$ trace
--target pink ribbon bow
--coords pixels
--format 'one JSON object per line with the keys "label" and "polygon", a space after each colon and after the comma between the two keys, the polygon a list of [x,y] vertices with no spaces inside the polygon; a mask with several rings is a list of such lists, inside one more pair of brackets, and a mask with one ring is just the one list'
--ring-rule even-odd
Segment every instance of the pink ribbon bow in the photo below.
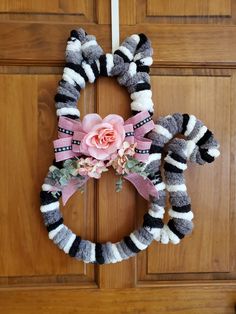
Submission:
{"label": "pink ribbon bow", "polygon": [[[60,117],[58,125],[58,137],[60,138],[54,141],[54,149],[56,161],[60,161],[69,159],[81,155],[80,149],[80,145],[82,141],[86,134],[82,127],[82,123],[79,121],[64,117]],[[151,146],[151,140],[144,138],[144,135],[150,131],[154,128],[154,124],[148,111],[143,111],[138,114],[132,117],[125,121],[124,126],[126,136],[124,141],[128,141],[130,144],[137,143],[135,151],[135,158],[140,161],[144,162],[148,159],[150,146]]]}
{"label": "pink ribbon bow", "polygon": [[[58,139],[54,141],[54,147],[55,157],[57,162],[79,156],[81,155],[80,149],[80,145],[86,134],[82,128],[82,122],[65,117],[60,117],[58,125]],[[142,162],[146,162],[149,156],[149,152],[152,141],[144,137],[146,134],[154,128],[154,123],[148,111],[142,111],[124,122],[125,136],[125,140],[131,144],[136,143],[134,158]],[[124,178],[131,182],[136,188],[140,195],[142,195],[145,199],[149,200],[150,196],[156,197],[158,196],[156,188],[148,178],[143,178],[141,175],[134,173],[124,176]],[[76,190],[76,178],[73,178],[62,191],[63,203],[65,204],[69,198]]]}

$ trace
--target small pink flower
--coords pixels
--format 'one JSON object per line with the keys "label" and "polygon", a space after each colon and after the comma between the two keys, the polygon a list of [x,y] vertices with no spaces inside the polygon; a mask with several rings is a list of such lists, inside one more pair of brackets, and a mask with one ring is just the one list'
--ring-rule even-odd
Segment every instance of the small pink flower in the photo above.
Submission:
{"label": "small pink flower", "polygon": [[121,148],[123,142],[125,137],[124,122],[123,118],[118,115],[112,114],[109,115],[103,119],[97,114],[89,114],[84,117],[82,124],[82,129],[86,134],[81,142],[80,149],[81,153],[95,158],[98,160],[109,160],[111,155]]}
{"label": "small pink flower", "polygon": [[90,157],[86,157],[88,158],[81,158],[78,163],[78,173],[82,176],[87,176],[92,177],[98,179],[101,177],[102,172],[104,172],[108,170],[106,167],[105,163],[102,161],[97,160]]}
{"label": "small pink flower", "polygon": [[129,173],[129,169],[127,169],[126,165],[129,158],[127,157],[133,157],[135,153],[135,148],[137,144],[131,144],[126,141],[124,142],[123,143],[122,148],[119,149],[117,154],[113,154],[111,157],[111,159],[107,164],[109,167],[111,164],[118,174],[123,175],[127,173]]}

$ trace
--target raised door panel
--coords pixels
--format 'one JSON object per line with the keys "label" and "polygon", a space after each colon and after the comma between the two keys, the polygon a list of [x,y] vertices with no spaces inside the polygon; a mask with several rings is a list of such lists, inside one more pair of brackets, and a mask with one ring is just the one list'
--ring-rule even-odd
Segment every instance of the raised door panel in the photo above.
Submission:
{"label": "raised door panel", "polygon": [[[235,209],[234,192],[235,186],[231,176],[235,174],[230,156],[234,156],[234,146],[231,135],[235,133],[235,126],[230,124],[235,113],[234,107],[235,99],[233,88],[235,74],[231,75],[229,71],[213,71],[200,70],[195,71],[183,70],[176,74],[174,70],[163,71],[163,75],[152,75],[153,96],[156,106],[156,115],[161,116],[176,112],[189,113],[193,114],[205,123],[208,128],[213,131],[220,144],[221,156],[212,164],[201,166],[190,163],[185,173],[188,192],[191,198],[194,215],[194,229],[192,235],[183,239],[180,245],[163,245],[159,243],[153,243],[148,250],[140,255],[138,266],[138,280],[142,281],[149,280],[166,281],[185,280],[235,279],[235,265],[233,257],[235,253],[233,240],[234,235],[233,226],[235,222]],[[169,203],[165,208],[168,212]],[[169,217],[166,213],[165,220]]]}
{"label": "raised door panel", "polygon": [[[44,178],[53,159],[53,149],[52,142],[56,137],[56,117],[53,98],[59,78],[57,75],[12,75],[0,75],[1,96],[4,104],[1,108],[1,124],[2,128],[1,137],[2,147],[5,147],[3,154],[7,156],[1,164],[1,172],[4,179],[3,190],[5,194],[1,196],[0,247],[1,245],[0,264],[0,284],[14,284],[57,283],[64,282],[73,283],[82,281],[93,284],[95,280],[94,265],[86,265],[67,256],[54,245],[49,239],[39,211],[39,191]],[[96,201],[94,185],[91,180],[82,196],[79,192],[73,196],[62,210],[66,224],[81,236],[93,240],[95,236],[94,228],[95,214],[94,205]],[[94,111],[94,86],[90,86],[82,96],[80,101],[82,114],[89,111]]]}

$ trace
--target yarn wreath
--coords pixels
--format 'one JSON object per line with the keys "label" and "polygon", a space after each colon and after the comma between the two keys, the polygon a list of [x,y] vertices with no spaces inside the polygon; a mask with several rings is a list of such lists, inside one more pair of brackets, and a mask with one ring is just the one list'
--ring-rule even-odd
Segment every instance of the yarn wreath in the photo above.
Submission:
{"label": "yarn wreath", "polygon": [[[115,263],[129,258],[148,247],[154,239],[166,243],[171,242],[176,244],[187,234],[191,231],[193,215],[191,211],[190,199],[187,194],[183,174],[187,159],[201,164],[213,161],[219,153],[219,146],[212,134],[199,120],[192,116],[177,114],[160,119],[156,124],[152,121],[153,107],[149,73],[149,68],[152,63],[152,50],[150,41],[144,34],[134,35],[127,38],[113,54],[104,54],[95,37],[86,33],[83,29],[72,31],[67,43],[66,54],[66,65],[55,97],[57,113],[59,118],[58,129],[58,139],[54,141],[55,162],[50,168],[44,182],[40,196],[41,200],[41,205],[40,209],[51,240],[67,254],[86,263],[95,263],[102,264]],[[134,231],[117,243],[94,243],[74,234],[64,223],[59,204],[59,200],[61,196],[64,204],[75,191],[82,188],[90,177],[98,179],[109,167],[113,167],[119,177],[117,184],[117,190],[121,190],[123,178],[129,180],[141,195],[150,202],[149,211],[145,214],[142,227]],[[81,121],[77,102],[80,96],[80,92],[87,82],[93,83],[99,76],[116,76],[119,84],[125,86],[130,94],[132,117],[125,121],[120,116],[112,114],[102,119],[98,114],[87,114]],[[169,213],[171,218],[166,226],[163,222],[165,199],[165,185],[162,181],[160,170],[161,157],[164,145],[179,133],[185,134],[186,140],[174,139],[169,146],[169,150],[165,159],[165,177],[172,207]]]}

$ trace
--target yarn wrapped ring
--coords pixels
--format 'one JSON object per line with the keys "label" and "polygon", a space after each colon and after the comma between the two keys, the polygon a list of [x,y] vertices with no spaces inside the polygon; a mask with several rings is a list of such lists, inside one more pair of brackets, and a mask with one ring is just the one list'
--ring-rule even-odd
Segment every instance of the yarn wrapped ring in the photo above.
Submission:
{"label": "yarn wrapped ring", "polygon": [[[60,138],[54,142],[54,149],[57,161],[51,166],[42,186],[40,210],[46,227],[49,233],[49,237],[58,247],[71,256],[88,263],[106,264],[119,262],[135,255],[149,246],[158,230],[164,226],[161,219],[153,217],[148,214],[144,216],[143,226],[139,229],[134,231],[119,242],[114,244],[109,242],[104,244],[91,242],[76,235],[64,224],[62,214],[59,208],[59,200],[63,193],[62,189],[63,184],[61,179],[72,173],[64,171],[67,166],[71,167],[74,162],[81,159],[80,152],[75,149],[81,144],[80,138],[74,138],[75,134],[80,137],[81,133],[74,131],[76,127],[82,128],[90,124],[90,119],[80,122],[80,113],[77,107],[77,102],[80,96],[80,91],[88,80],[91,84],[100,76],[116,76],[120,85],[126,86],[132,100],[131,109],[134,120],[133,124],[134,130],[126,130],[126,140],[131,135],[145,126],[150,125],[150,131],[155,126],[151,118],[153,111],[152,93],[150,87],[149,67],[152,63],[152,52],[151,43],[144,34],[129,36],[113,54],[104,54],[102,49],[98,44],[95,37],[86,33],[83,29],[72,31],[67,43],[66,54],[66,66],[55,97],[57,113],[59,120],[58,130]],[[149,161],[153,159],[147,147],[143,152],[148,154],[148,158],[143,164],[143,170],[147,169]],[[149,172],[147,178],[155,189],[155,172]],[[143,137],[142,144],[151,146],[151,140]],[[140,121],[135,120],[140,114],[144,114],[146,118]],[[134,154],[143,156],[137,145]],[[64,160],[64,155],[69,156],[69,160]],[[108,134],[106,138],[112,136]],[[84,176],[80,175],[80,179]]]}

